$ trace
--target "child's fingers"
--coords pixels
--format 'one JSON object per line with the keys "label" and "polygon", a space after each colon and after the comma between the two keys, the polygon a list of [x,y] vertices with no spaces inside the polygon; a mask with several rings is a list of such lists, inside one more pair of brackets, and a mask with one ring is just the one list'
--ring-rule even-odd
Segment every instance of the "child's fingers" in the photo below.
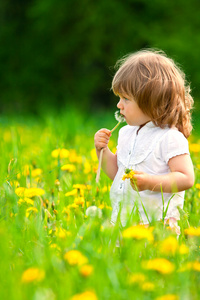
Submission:
{"label": "child's fingers", "polygon": [[96,133],[94,138],[95,146],[97,149],[98,150],[102,149],[103,148],[107,147],[111,134],[110,130],[106,129],[102,129],[100,130]]}
{"label": "child's fingers", "polygon": [[101,137],[105,137],[109,139],[111,135],[111,131],[107,129],[100,129],[100,130],[96,132],[95,136],[96,138]]}
{"label": "child's fingers", "polygon": [[150,183],[150,178],[151,176],[144,172],[136,171],[131,180],[132,180],[131,185],[132,186],[134,190],[141,191],[148,189],[149,181]]}
{"label": "child's fingers", "polygon": [[[135,175],[139,174],[143,174],[144,172],[134,170],[134,174],[137,174]],[[136,177],[137,177],[137,176],[136,175]]]}
{"label": "child's fingers", "polygon": [[99,133],[99,135],[105,135],[109,137],[111,136],[111,131],[105,128],[101,129],[96,133]]}
{"label": "child's fingers", "polygon": [[110,136],[107,134],[103,132],[97,132],[95,136],[95,145],[97,144],[99,145],[101,143],[105,144],[104,143],[108,144],[107,143],[109,142]]}

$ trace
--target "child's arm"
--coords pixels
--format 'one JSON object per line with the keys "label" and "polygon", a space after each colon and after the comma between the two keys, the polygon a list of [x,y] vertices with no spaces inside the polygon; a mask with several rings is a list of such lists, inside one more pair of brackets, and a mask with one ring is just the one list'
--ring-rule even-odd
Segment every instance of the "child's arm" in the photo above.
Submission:
{"label": "child's arm", "polygon": [[146,173],[142,172],[138,172],[134,175],[135,183],[131,182],[132,188],[136,190],[135,185],[136,184],[139,191],[147,190],[156,191],[161,191],[161,185],[162,187],[162,191],[167,193],[183,191],[188,189],[192,187],[194,183],[194,174],[193,165],[190,157],[187,153],[182,155],[179,155],[174,157],[169,160],[168,164],[171,171],[169,174],[163,175],[150,175]]}
{"label": "child's arm", "polygon": [[106,129],[102,129],[97,132],[96,133],[94,139],[97,156],[99,159],[100,152],[103,147],[104,149],[103,153],[102,168],[103,170],[109,178],[113,180],[116,174],[118,169],[117,162],[117,155],[112,153],[108,147],[108,144],[111,134],[110,130]]}

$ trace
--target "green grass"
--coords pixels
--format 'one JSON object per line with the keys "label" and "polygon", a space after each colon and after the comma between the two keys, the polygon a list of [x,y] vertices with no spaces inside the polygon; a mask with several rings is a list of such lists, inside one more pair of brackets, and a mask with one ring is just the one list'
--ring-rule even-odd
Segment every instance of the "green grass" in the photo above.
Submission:
{"label": "green grass", "polygon": [[[199,169],[200,161],[199,150],[191,152],[196,174],[196,183],[186,194],[184,211],[181,211],[181,234],[179,238],[161,223],[153,223],[151,228],[129,227],[133,224],[128,225],[122,230],[118,224],[111,228],[109,221],[111,213],[109,194],[109,189],[111,182],[102,171],[100,181],[97,186],[95,180],[98,163],[95,157],[93,137],[95,132],[102,127],[113,128],[116,122],[112,113],[97,114],[92,118],[71,109],[57,116],[43,113],[40,119],[27,117],[13,118],[1,117],[1,126],[0,161],[1,165],[0,182],[0,193],[1,197],[0,208],[0,280],[1,284],[0,293],[0,299],[32,300],[90,299],[199,299],[200,290],[199,286],[200,274],[199,250],[200,242],[200,214],[199,191],[197,183],[200,183]],[[85,216],[87,207],[96,205],[102,212],[102,218]],[[65,148],[66,157],[52,157],[52,150]],[[113,132],[110,144],[111,149],[115,149],[117,138],[117,132]],[[190,138],[191,143],[198,143],[198,134]],[[198,228],[189,234],[184,231],[190,228]],[[72,191],[77,194],[69,196],[65,194]],[[40,188],[33,190],[30,195],[30,188]],[[27,189],[20,191],[19,186]],[[62,170],[63,165],[67,170]]]}

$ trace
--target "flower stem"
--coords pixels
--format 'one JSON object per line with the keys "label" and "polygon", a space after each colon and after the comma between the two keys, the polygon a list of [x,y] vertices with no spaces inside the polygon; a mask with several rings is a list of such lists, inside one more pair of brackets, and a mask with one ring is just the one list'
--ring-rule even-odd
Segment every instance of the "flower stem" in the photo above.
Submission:
{"label": "flower stem", "polygon": [[98,184],[99,181],[101,169],[102,160],[103,154],[103,149],[104,149],[103,147],[100,151],[99,162],[97,173],[96,177],[96,181]]}
{"label": "flower stem", "polygon": [[111,131],[111,133],[118,127],[121,122],[119,121]]}

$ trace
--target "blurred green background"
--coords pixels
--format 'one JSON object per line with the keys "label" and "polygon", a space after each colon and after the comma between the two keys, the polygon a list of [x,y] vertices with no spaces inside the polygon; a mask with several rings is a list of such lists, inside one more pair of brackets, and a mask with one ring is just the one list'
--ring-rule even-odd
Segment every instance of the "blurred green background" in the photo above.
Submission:
{"label": "blurred green background", "polygon": [[0,36],[1,40],[0,55],[0,87],[1,113],[7,112],[29,113],[38,114],[49,109],[58,112],[69,107],[74,106],[87,114],[98,111],[115,107],[116,102],[110,88],[116,60],[127,53],[150,47],[162,49],[179,64],[187,76],[187,80],[191,83],[192,93],[195,100],[195,107],[194,122],[198,121],[198,102],[200,90],[199,84],[200,80],[200,57],[199,53],[200,45],[200,36],[199,32],[200,24],[200,1],[196,0],[150,0],[127,0],[123,1],[115,0],[78,0],[9,0],[0,2]]}

